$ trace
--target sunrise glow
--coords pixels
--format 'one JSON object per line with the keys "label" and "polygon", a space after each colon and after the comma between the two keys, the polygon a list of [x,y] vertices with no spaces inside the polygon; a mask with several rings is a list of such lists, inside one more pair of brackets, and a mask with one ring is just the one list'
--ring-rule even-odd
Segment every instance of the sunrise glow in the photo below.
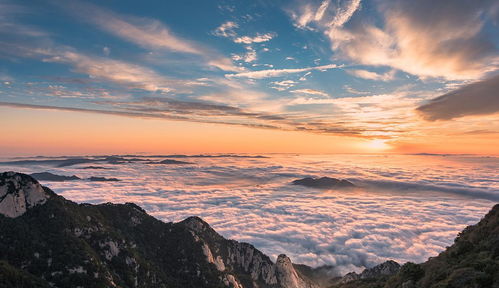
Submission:
{"label": "sunrise glow", "polygon": [[[197,3],[206,16],[176,17],[193,13],[189,4],[163,4],[159,7],[129,3],[118,8],[110,4],[78,1],[41,5],[52,13],[38,13],[39,7],[6,1],[2,6],[1,19],[6,23],[1,30],[0,104],[4,120],[14,127],[37,134],[27,143],[25,133],[11,133],[0,144],[3,155],[36,154],[44,144],[50,150],[76,154],[112,151],[156,153],[252,152],[327,153],[452,153],[497,154],[499,125],[497,96],[497,25],[482,6],[473,8],[484,17],[471,17],[475,12],[457,17],[442,7],[441,17],[430,23],[423,19],[426,4],[413,8],[409,1],[393,7],[355,0],[342,3],[272,3],[265,7],[240,4],[215,5]],[[43,126],[47,133],[32,129],[35,125]],[[384,19],[379,24],[371,19]]]}
{"label": "sunrise glow", "polygon": [[0,288],[55,287],[114,288],[358,288],[499,287],[499,31],[499,0],[211,0],[0,0]]}

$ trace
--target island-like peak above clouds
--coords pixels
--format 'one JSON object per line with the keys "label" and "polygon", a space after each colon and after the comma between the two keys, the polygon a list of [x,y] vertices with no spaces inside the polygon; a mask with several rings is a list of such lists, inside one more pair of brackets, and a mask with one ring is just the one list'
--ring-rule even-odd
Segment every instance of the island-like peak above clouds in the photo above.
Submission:
{"label": "island-like peak above clouds", "polygon": [[355,185],[349,181],[344,179],[340,179],[328,177],[315,178],[307,177],[306,178],[295,180],[291,183],[294,185],[300,185],[308,187],[327,189],[332,188],[350,188],[355,187]]}
{"label": "island-like peak above clouds", "polygon": [[5,172],[0,175],[0,214],[5,215],[3,216],[14,218],[22,215],[30,208],[45,203],[50,196],[36,180],[27,175],[13,172]]}

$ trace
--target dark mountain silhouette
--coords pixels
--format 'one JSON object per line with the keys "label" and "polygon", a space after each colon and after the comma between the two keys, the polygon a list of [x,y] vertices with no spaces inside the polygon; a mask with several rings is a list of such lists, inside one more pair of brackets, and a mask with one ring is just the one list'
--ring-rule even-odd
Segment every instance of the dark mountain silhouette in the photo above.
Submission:
{"label": "dark mountain silhouette", "polygon": [[351,188],[356,186],[348,180],[326,177],[316,178],[306,177],[306,178],[295,180],[291,183],[294,185],[300,185],[308,187],[317,188],[327,189],[334,188]]}

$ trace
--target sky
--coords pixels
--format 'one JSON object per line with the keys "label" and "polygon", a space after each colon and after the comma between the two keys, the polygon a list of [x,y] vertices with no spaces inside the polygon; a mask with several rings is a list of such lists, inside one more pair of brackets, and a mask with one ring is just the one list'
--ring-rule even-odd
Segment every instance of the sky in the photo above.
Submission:
{"label": "sky", "polygon": [[17,1],[0,0],[0,113],[3,124],[0,145],[1,155],[74,154],[97,153],[208,153],[223,152],[246,153],[372,153],[385,152],[408,153],[455,153],[498,154],[499,143],[499,2],[454,0],[430,1],[365,1],[359,0],[287,1]]}

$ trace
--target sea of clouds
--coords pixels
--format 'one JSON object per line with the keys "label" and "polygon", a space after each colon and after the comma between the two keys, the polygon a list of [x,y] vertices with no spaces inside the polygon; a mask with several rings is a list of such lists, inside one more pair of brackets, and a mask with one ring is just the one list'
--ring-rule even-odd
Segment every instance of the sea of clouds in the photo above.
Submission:
{"label": "sea of clouds", "polygon": [[[135,202],[154,216],[165,221],[179,221],[191,215],[200,216],[225,237],[250,243],[275,259],[278,254],[285,253],[295,262],[316,266],[327,264],[335,266],[339,274],[361,270],[391,258],[401,263],[409,261],[422,262],[444,250],[464,227],[478,222],[493,205],[499,201],[499,157],[432,155],[274,155],[256,158],[236,157],[199,157],[176,159],[193,163],[178,165],[151,164],[146,161],[112,164],[101,162],[81,164],[64,167],[39,162],[16,164],[0,163],[0,171],[12,170],[26,173],[47,172],[62,175],[76,175],[82,178],[94,176],[119,178],[120,182],[92,182],[83,180],[62,182],[40,181],[57,193],[73,201],[92,203],[115,202]],[[359,187],[352,190],[321,190],[291,185],[290,181],[308,176],[317,177],[325,176],[348,179]],[[109,169],[80,169],[88,165],[104,167]],[[158,157],[150,161],[170,159]]]}

